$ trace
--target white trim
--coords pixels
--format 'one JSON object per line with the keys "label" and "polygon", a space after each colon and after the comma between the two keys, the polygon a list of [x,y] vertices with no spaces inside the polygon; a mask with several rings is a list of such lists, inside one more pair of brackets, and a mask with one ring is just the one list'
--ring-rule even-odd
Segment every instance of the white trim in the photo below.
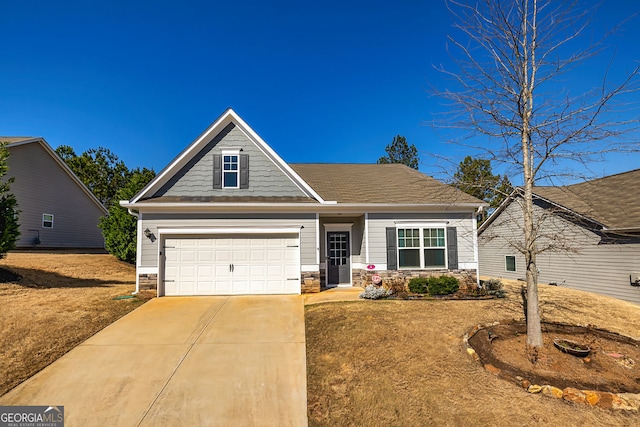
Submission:
{"label": "white trim", "polygon": [[137,273],[140,274],[158,274],[159,270],[159,268],[157,267],[138,267],[137,269]]}
{"label": "white trim", "polygon": [[[406,249],[418,249],[420,260],[420,267],[401,267],[399,254],[401,249],[397,241],[396,244],[396,250],[398,262],[398,270],[413,270],[411,269],[427,270],[448,269],[448,250],[447,227],[448,221],[444,222],[415,221],[410,222],[400,221],[396,221],[396,239],[399,239],[397,230],[402,229],[417,228],[419,231],[419,240],[420,246],[408,248]],[[424,229],[444,229],[444,247],[424,247]],[[424,249],[442,249],[444,252],[444,266],[425,266]]]}
{"label": "white trim", "polygon": [[158,231],[159,235],[166,235],[170,234],[175,235],[208,235],[223,234],[300,234],[300,227],[289,227],[269,228],[255,227],[257,228],[247,227],[210,227],[204,228],[200,227],[196,228],[166,228],[158,227]]}
{"label": "white trim", "polygon": [[320,227],[319,212],[314,215],[316,216],[315,225],[315,230],[316,250],[316,263],[320,265]]}
{"label": "white trim", "polygon": [[369,216],[368,212],[364,212],[364,228],[365,250],[365,261],[367,265],[368,265],[370,261],[369,240]]}
{"label": "white trim", "polygon": [[317,264],[301,264],[301,272],[319,272],[320,270],[319,265]]}
{"label": "white trim", "polygon": [[[54,214],[44,213],[42,215],[42,219],[41,228],[46,229],[53,229],[54,227],[54,220],[55,216]],[[52,218],[49,220],[45,220],[45,216],[48,216]],[[45,222],[51,223],[51,225],[49,226],[45,226]]]}
{"label": "white trim", "polygon": [[[225,149],[221,151],[221,189],[240,189],[240,149]],[[226,156],[235,156],[237,169],[235,171],[231,170],[226,172],[231,172],[235,173],[236,177],[236,186],[225,186],[225,171],[224,167],[225,163],[224,158]]]}
{"label": "white trim", "polygon": [[[472,212],[471,217],[473,224],[473,237],[474,259],[475,266],[476,274],[476,285],[479,286],[480,284],[479,257],[478,240],[477,225],[477,215]],[[458,264],[459,268],[464,268],[460,262]]]}
{"label": "white trim", "polygon": [[[376,264],[368,263],[353,263],[352,265],[353,269],[360,269],[368,271],[382,271],[387,270],[387,264],[385,263],[374,263]],[[370,270],[366,267],[369,265],[374,265],[375,267],[376,268]]]}
{"label": "white trim", "polygon": [[[327,223],[323,224],[325,232],[324,236],[325,256],[325,279],[327,287],[344,286],[352,286],[353,278],[352,246],[352,242],[353,234],[352,229],[353,223]],[[335,284],[329,283],[329,274],[328,272],[329,266],[326,261],[329,257],[328,238],[328,232],[349,232],[349,283]]]}
{"label": "white trim", "polygon": [[471,269],[476,270],[477,273],[478,271],[478,263],[476,262],[459,262],[458,267],[460,269],[464,269],[468,270]]}

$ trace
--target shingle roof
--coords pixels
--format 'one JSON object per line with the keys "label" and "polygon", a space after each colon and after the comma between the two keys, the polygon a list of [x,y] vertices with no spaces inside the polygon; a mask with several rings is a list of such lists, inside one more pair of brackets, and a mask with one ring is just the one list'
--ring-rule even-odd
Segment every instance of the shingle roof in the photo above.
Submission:
{"label": "shingle roof", "polygon": [[13,143],[38,139],[38,137],[10,137],[0,136],[0,142],[6,142],[10,144]]}
{"label": "shingle roof", "polygon": [[325,200],[346,203],[367,204],[371,203],[394,204],[470,204],[478,206],[485,203],[478,199],[441,182],[420,172],[401,164],[290,164],[289,166]]}
{"label": "shingle roof", "polygon": [[572,185],[560,187],[535,187],[533,192],[537,195],[589,218],[601,224],[610,229],[635,229],[640,228],[640,198],[637,191],[640,186],[640,169]]}

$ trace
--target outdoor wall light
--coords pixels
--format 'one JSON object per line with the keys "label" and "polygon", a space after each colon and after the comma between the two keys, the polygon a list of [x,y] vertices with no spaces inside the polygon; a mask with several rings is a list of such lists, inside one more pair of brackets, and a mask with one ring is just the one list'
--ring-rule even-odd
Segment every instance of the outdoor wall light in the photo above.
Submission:
{"label": "outdoor wall light", "polygon": [[147,228],[148,229],[145,229],[143,233],[144,233],[145,237],[147,237],[151,242],[155,242],[156,238],[154,234]]}

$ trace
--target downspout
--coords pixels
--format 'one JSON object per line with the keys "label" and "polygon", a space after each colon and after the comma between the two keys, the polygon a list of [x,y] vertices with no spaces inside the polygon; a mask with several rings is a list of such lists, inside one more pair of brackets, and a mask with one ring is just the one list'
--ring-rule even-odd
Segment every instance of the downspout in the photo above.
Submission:
{"label": "downspout", "polygon": [[136,226],[136,246],[137,244],[136,251],[136,290],[131,294],[135,295],[139,293],[139,278],[138,269],[140,253],[141,245],[140,239],[141,233],[141,227],[140,216],[139,212],[136,212],[129,208],[127,210],[129,214],[137,218]]}
{"label": "downspout", "polygon": [[474,250],[474,255],[476,266],[476,284],[479,288],[480,284],[479,257],[478,235],[477,232],[478,231],[477,220],[478,217],[484,210],[482,205],[480,205],[477,210],[475,214],[473,214],[473,228]]}

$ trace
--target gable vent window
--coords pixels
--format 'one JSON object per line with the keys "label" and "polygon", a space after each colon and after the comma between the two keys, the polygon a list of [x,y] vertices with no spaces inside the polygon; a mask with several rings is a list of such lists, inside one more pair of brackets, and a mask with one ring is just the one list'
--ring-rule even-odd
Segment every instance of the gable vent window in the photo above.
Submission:
{"label": "gable vent window", "polygon": [[53,228],[54,216],[53,214],[43,214],[42,221],[42,227],[45,228]]}
{"label": "gable vent window", "polygon": [[238,155],[223,155],[223,188],[238,188],[239,176],[239,168]]}

